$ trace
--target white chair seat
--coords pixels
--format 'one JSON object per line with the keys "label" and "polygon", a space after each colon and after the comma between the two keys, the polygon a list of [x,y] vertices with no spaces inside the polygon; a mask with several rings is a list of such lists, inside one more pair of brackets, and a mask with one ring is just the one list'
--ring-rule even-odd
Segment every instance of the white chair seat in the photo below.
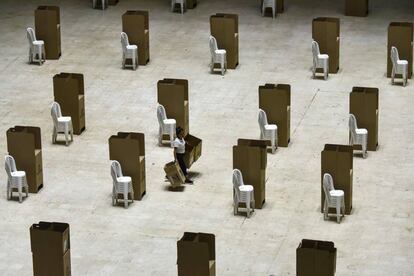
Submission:
{"label": "white chair seat", "polygon": [[329,192],[332,197],[340,197],[344,196],[344,191],[342,190],[333,190],[329,191]]}
{"label": "white chair seat", "polygon": [[360,129],[356,129],[356,133],[359,134],[365,134],[363,135],[367,134],[368,134],[368,133],[367,129],[363,128],[358,128]]}
{"label": "white chair seat", "polygon": [[214,53],[219,54],[226,54],[226,50],[222,49],[219,49],[214,51],[216,52]]}
{"label": "white chair seat", "polygon": [[251,185],[241,185],[243,186],[239,186],[239,190],[242,192],[250,192],[254,190],[253,186]]}
{"label": "white chair seat", "polygon": [[326,54],[319,54],[318,57],[318,59],[329,59],[329,56]]}
{"label": "white chair seat", "polygon": [[15,172],[11,172],[11,175],[14,177],[24,177],[26,175],[25,171],[13,171]]}
{"label": "white chair seat", "polygon": [[264,126],[265,128],[265,130],[277,130],[277,125],[273,124],[268,124]]}
{"label": "white chair seat", "polygon": [[176,120],[174,119],[165,119],[163,120],[164,124],[172,125],[170,124],[176,124]]}
{"label": "white chair seat", "polygon": [[128,45],[125,47],[129,50],[133,50],[137,49],[137,45]]}
{"label": "white chair seat", "polygon": [[408,61],[406,60],[398,60],[397,63],[399,65],[408,65]]}
{"label": "white chair seat", "polygon": [[58,122],[65,122],[63,123],[70,122],[71,121],[71,117],[67,116],[63,116],[58,118]]}
{"label": "white chair seat", "polygon": [[40,40],[35,40],[37,41],[33,41],[33,45],[39,46],[44,45],[44,41]]}
{"label": "white chair seat", "polygon": [[118,182],[127,183],[132,181],[131,177],[127,176],[121,176],[123,177],[118,177],[117,180]]}

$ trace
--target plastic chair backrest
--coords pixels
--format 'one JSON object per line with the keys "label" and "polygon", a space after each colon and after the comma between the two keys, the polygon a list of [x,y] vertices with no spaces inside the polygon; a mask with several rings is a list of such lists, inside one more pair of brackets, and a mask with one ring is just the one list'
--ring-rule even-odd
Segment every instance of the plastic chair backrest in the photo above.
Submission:
{"label": "plastic chair backrest", "polygon": [[34,41],[36,41],[36,38],[35,33],[33,29],[34,28],[29,28],[31,27],[27,28],[27,38],[29,42],[29,43],[32,47]]}
{"label": "plastic chair backrest", "polygon": [[399,61],[399,56],[398,49],[396,47],[392,46],[391,49],[391,59],[394,66],[396,65],[397,61]]}
{"label": "plastic chair backrest", "polygon": [[333,179],[331,175],[327,173],[325,173],[323,177],[323,187],[326,199],[327,199],[328,205],[331,203],[331,198],[330,191],[334,190]]}
{"label": "plastic chair backrest", "polygon": [[128,36],[125,32],[121,32],[121,44],[124,52],[126,52],[127,48],[128,44],[129,46],[129,41]]}
{"label": "plastic chair backrest", "polygon": [[354,115],[352,114],[350,114],[349,117],[349,129],[353,138],[357,137],[356,136],[356,129],[358,128],[357,125],[357,121]]}
{"label": "plastic chair backrest", "polygon": [[53,122],[56,128],[58,125],[58,118],[62,117],[61,109],[59,103],[53,101],[51,109],[51,114],[53,121]]}
{"label": "plastic chair backrest", "polygon": [[17,171],[16,166],[14,158],[10,155],[6,155],[5,158],[5,169],[8,176],[11,180],[11,173]]}
{"label": "plastic chair backrest", "polygon": [[317,42],[313,40],[312,43],[312,49],[313,57],[314,61],[316,61],[318,57],[318,56],[320,53],[319,45],[318,42]]}
{"label": "plastic chair backrest", "polygon": [[212,56],[216,55],[215,54],[215,51],[218,50],[217,41],[215,37],[211,36],[210,35],[209,41],[210,51]]}
{"label": "plastic chair backrest", "polygon": [[238,191],[238,189],[239,187],[244,185],[243,180],[242,174],[240,170],[238,169],[234,169],[233,172],[233,188]]}
{"label": "plastic chair backrest", "polygon": [[119,162],[115,160],[112,160],[111,163],[111,175],[114,183],[116,183],[118,177],[122,177],[123,175],[121,166]]}
{"label": "plastic chair backrest", "polygon": [[166,113],[165,109],[163,105],[158,105],[157,110],[157,115],[158,121],[161,127],[162,126],[164,125],[164,121],[166,118]]}
{"label": "plastic chair backrest", "polygon": [[259,110],[258,122],[261,130],[264,134],[265,125],[268,125],[267,116],[264,110],[260,109]]}

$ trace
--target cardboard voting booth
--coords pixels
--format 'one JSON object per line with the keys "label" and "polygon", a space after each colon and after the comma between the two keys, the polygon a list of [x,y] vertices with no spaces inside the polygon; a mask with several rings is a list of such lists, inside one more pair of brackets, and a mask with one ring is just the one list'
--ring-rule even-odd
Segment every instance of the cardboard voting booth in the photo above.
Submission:
{"label": "cardboard voting booth", "polygon": [[129,43],[133,45],[137,45],[138,49],[138,65],[145,65],[149,62],[150,58],[149,37],[149,15],[148,11],[128,10],[122,16],[122,29],[128,36]]}
{"label": "cardboard voting booth", "polygon": [[296,276],[334,276],[336,271],[336,264],[337,250],[334,246],[334,242],[325,241],[311,240],[303,239],[296,250]]}
{"label": "cardboard voting booth", "polygon": [[35,25],[36,39],[44,41],[45,50],[46,54],[46,59],[59,59],[61,55],[61,37],[60,14],[60,8],[57,6],[39,6],[35,11]]}
{"label": "cardboard voting booth", "polygon": [[[391,47],[393,46],[397,48],[399,55],[400,60],[408,60],[408,78],[412,78],[413,66],[413,22],[390,22],[388,29],[388,35],[387,58],[387,77],[390,79],[392,70],[392,62],[390,57]],[[398,78],[402,76],[397,74]]]}

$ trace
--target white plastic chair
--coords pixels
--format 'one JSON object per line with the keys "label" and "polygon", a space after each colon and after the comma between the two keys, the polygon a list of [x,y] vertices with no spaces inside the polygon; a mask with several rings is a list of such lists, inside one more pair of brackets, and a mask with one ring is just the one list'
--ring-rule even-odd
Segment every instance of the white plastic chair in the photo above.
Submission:
{"label": "white plastic chair", "polygon": [[175,137],[176,121],[175,119],[169,119],[166,117],[166,113],[165,109],[163,105],[158,105],[157,110],[157,116],[159,124],[159,136],[158,140],[160,147],[162,144],[162,138],[164,134],[168,134],[170,138],[170,143],[171,147],[173,146],[173,142]]}
{"label": "white plastic chair", "polygon": [[246,206],[247,217],[251,217],[251,212],[254,212],[255,207],[254,190],[254,189],[252,185],[245,185],[243,179],[241,171],[238,169],[234,169],[233,172],[233,197],[234,211],[234,215],[238,214],[239,208],[239,204],[243,202]]}
{"label": "white plastic chair", "polygon": [[171,11],[174,12],[175,6],[176,4],[180,4],[181,10],[181,14],[185,13],[184,12],[184,7],[186,7],[186,0],[171,0]]}
{"label": "white plastic chair", "polygon": [[361,145],[362,147],[363,154],[363,158],[366,158],[368,154],[367,152],[368,134],[368,130],[364,128],[358,128],[357,124],[357,120],[353,114],[350,114],[349,119],[349,128],[350,136],[349,143],[351,146],[355,144],[356,145]]}
{"label": "white plastic chair", "polygon": [[38,62],[40,66],[45,60],[46,56],[44,42],[43,40],[37,40],[36,37],[35,33],[33,29],[29,27],[28,29],[27,27],[27,37],[29,44],[29,63],[36,62]]}
{"label": "white plastic chair", "polygon": [[260,139],[263,140],[270,140],[271,142],[272,153],[274,153],[277,148],[278,144],[277,135],[277,125],[275,124],[268,124],[267,116],[265,112],[261,109],[259,109],[258,124],[259,122],[260,132]]}
{"label": "white plastic chair", "polygon": [[221,73],[223,76],[227,69],[226,50],[222,49],[218,49],[216,37],[210,36],[209,40],[209,44],[211,55],[211,63],[210,65],[212,73],[214,70],[214,65],[216,64],[220,64],[221,66]]}
{"label": "white plastic chair", "polygon": [[17,189],[19,194],[19,201],[21,204],[22,200],[22,191],[25,187],[26,197],[28,197],[28,186],[25,171],[17,171],[16,166],[14,158],[10,155],[6,155],[5,158],[5,169],[8,177],[7,184],[7,199],[10,199],[12,196],[13,189]]}
{"label": "white plastic chair", "polygon": [[73,127],[71,117],[67,116],[62,116],[60,105],[56,102],[53,102],[51,110],[51,114],[53,121],[53,126],[52,143],[56,143],[58,133],[64,133],[66,142],[66,146],[68,146],[69,142],[69,138],[68,137],[70,133],[71,137],[71,141],[73,142]]}
{"label": "white plastic chair", "polygon": [[[103,10],[108,6],[108,0],[101,0],[102,11]],[[93,0],[93,7],[94,9],[97,8],[97,4],[99,0]]]}
{"label": "white plastic chair", "polygon": [[113,181],[112,203],[114,207],[118,202],[118,194],[122,194],[123,195],[124,207],[128,209],[128,204],[130,201],[127,196],[131,193],[131,202],[134,202],[134,194],[131,177],[127,176],[123,176],[122,170],[121,166],[119,162],[115,160],[111,160],[111,174]]}
{"label": "white plastic chair", "polygon": [[[132,67],[135,71],[138,66],[138,46],[136,45],[130,45],[129,42],[127,34],[125,32],[121,32],[121,43],[123,51],[122,62],[122,67],[124,68],[128,67]],[[131,59],[132,61],[132,65],[126,65],[126,59]]]}
{"label": "white plastic chair", "polygon": [[316,41],[312,41],[313,64],[312,72],[313,74],[313,78],[315,78],[316,71],[318,68],[322,68],[324,72],[324,79],[327,80],[329,73],[329,56],[326,54],[321,54],[320,51],[319,45]]}
{"label": "white plastic chair", "polygon": [[406,60],[400,60],[399,57],[398,49],[392,45],[391,50],[392,70],[391,76],[392,80],[392,84],[394,84],[394,79],[396,74],[401,74],[403,79],[403,86],[406,86],[407,82],[408,74],[408,61]]}
{"label": "white plastic chair", "polygon": [[276,15],[276,0],[263,0],[262,7],[262,16],[266,15],[265,14],[266,7],[267,8],[272,8],[272,15],[274,19]]}
{"label": "white plastic chair", "polygon": [[[323,177],[323,187],[325,196],[324,209],[324,219],[327,220],[328,218],[328,214],[329,208],[336,208],[336,212],[337,222],[340,223],[341,218],[345,215],[345,210],[344,191],[340,190],[335,190],[332,177],[329,173],[325,173]],[[342,208],[342,212],[341,214],[341,210]]]}

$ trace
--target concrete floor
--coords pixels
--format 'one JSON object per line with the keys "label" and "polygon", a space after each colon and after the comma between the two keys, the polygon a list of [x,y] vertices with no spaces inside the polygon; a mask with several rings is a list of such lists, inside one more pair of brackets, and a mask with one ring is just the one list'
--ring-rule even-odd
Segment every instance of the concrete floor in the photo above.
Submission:
{"label": "concrete floor", "polygon": [[[295,275],[296,248],[302,238],[332,240],[338,249],[336,275],[414,275],[414,218],[413,157],[414,119],[411,112],[414,101],[413,79],[407,87],[393,86],[385,76],[387,27],[390,21],[414,21],[414,1],[407,0],[395,2],[385,0],[371,1],[371,14],[366,18],[343,17],[343,1],[324,1],[287,0],[285,13],[274,19],[260,17],[258,0],[200,0],[199,6],[183,15],[170,13],[167,0],[124,0],[104,11],[94,10],[83,0],[61,1],[62,56],[60,60],[46,62],[42,67],[27,64],[27,46],[25,28],[34,25],[34,10],[38,4],[55,4],[59,1],[2,0],[0,4],[0,48],[2,52],[0,64],[0,150],[4,155],[7,150],[5,131],[15,125],[41,126],[43,142],[44,188],[39,194],[31,194],[23,204],[6,200],[6,174],[0,169],[0,211],[0,275],[32,275],[29,226],[41,220],[70,222],[72,267],[73,275],[176,275],[176,242],[184,231],[207,232],[216,234],[217,275]],[[257,138],[258,86],[267,82],[292,84],[291,145],[268,156],[266,205],[249,219],[232,215],[232,147],[238,138]],[[380,88],[379,151],[370,153],[368,159],[354,158],[354,210],[340,225],[324,220],[320,211],[320,153],[325,143],[347,143],[349,93],[353,86],[372,86]],[[162,166],[173,159],[171,149],[157,147],[156,82],[164,77],[187,78],[190,84],[190,132],[203,139],[203,155],[191,169],[198,174],[194,186],[186,186],[184,192],[169,192]],[[112,207],[108,144],[108,137],[119,131],[145,132],[146,138],[147,195],[128,209]],[[52,122],[50,116],[50,106],[53,100],[52,76],[60,72],[79,72],[85,75],[87,130],[69,147],[51,144]],[[209,74],[209,16],[217,12],[239,13],[240,49],[240,66],[223,76]],[[341,17],[341,70],[326,81],[311,79],[311,19],[318,16]],[[121,51],[119,39],[121,16],[127,9],[141,9],[150,11],[150,32],[151,62],[135,71],[121,69]]]}

